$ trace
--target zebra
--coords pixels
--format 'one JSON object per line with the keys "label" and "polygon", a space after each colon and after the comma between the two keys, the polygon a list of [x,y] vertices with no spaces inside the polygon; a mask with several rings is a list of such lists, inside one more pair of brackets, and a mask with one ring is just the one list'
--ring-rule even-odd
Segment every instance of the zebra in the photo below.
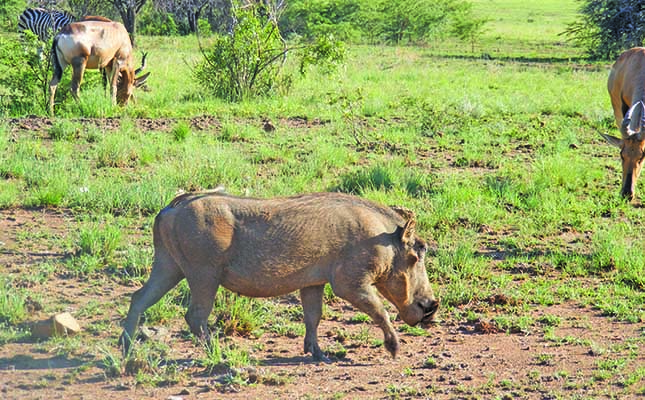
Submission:
{"label": "zebra", "polygon": [[70,13],[66,11],[48,10],[41,8],[28,8],[19,16],[19,21],[18,28],[20,32],[24,32],[25,30],[29,30],[35,34],[41,41],[46,42],[48,41],[52,34],[57,32],[64,26],[70,23],[75,22],[76,18]]}

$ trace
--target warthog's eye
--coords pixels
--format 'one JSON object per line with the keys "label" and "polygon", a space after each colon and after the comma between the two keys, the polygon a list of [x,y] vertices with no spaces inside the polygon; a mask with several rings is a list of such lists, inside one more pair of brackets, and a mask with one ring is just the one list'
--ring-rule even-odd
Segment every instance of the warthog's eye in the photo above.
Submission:
{"label": "warthog's eye", "polygon": [[426,243],[420,240],[416,240],[414,246],[414,248],[420,256],[424,255],[427,251],[428,248]]}

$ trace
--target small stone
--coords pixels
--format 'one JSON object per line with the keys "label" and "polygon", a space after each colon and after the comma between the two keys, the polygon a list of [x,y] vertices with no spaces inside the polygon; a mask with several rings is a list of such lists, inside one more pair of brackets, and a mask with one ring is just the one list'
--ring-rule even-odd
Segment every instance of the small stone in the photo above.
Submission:
{"label": "small stone", "polygon": [[54,316],[53,320],[54,334],[65,336],[74,335],[81,331],[81,327],[77,321],[69,312],[65,312]]}
{"label": "small stone", "polygon": [[71,314],[66,312],[58,314],[46,320],[34,322],[31,326],[32,337],[42,339],[47,339],[56,336],[69,336],[77,334],[81,331],[81,327]]}
{"label": "small stone", "polygon": [[169,330],[164,327],[148,327],[144,326],[140,328],[140,332],[144,339],[145,340],[150,340],[154,341],[161,342],[169,335]]}

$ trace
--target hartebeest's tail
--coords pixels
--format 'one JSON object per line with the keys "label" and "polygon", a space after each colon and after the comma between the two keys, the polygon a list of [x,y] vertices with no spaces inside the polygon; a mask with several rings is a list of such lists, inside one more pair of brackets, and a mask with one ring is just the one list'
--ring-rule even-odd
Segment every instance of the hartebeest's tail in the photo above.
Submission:
{"label": "hartebeest's tail", "polygon": [[62,77],[63,71],[62,67],[58,58],[57,51],[58,36],[55,36],[53,40],[52,48],[51,53],[53,69],[53,79],[55,79],[59,82]]}

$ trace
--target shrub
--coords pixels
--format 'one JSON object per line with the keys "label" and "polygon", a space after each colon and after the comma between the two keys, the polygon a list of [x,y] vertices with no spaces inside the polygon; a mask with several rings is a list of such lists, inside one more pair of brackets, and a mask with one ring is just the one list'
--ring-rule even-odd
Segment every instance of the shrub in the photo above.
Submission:
{"label": "shrub", "polygon": [[197,81],[217,97],[230,101],[240,101],[250,98],[270,95],[277,92],[288,91],[292,77],[282,71],[288,54],[295,53],[300,56],[300,69],[303,74],[309,64],[330,64],[342,60],[344,53],[341,43],[335,41],[330,37],[319,37],[312,43],[298,43],[289,48],[281,35],[274,17],[266,14],[266,10],[258,5],[232,8],[236,23],[228,34],[216,34],[211,48],[202,49],[203,60],[195,66],[194,73]]}
{"label": "shrub", "polygon": [[47,108],[48,78],[50,69],[49,45],[44,45],[30,32],[26,32],[24,40],[19,42],[0,38],[0,116],[21,115],[44,112]]}

